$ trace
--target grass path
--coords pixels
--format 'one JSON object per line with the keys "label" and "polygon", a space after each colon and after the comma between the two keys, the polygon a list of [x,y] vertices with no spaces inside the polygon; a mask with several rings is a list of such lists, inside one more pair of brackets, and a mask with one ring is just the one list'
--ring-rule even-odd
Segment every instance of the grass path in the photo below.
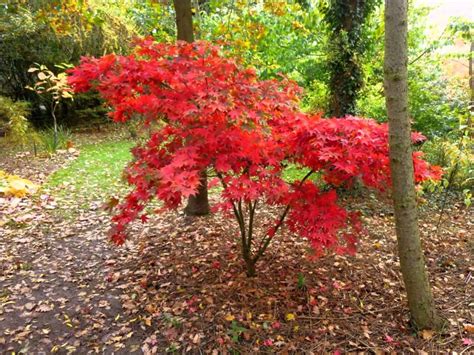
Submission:
{"label": "grass path", "polygon": [[95,144],[89,144],[82,147],[79,157],[68,166],[53,173],[49,178],[43,188],[49,191],[58,198],[64,198],[73,199],[83,207],[86,207],[88,203],[102,199],[114,194],[124,189],[124,184],[121,179],[123,169],[126,164],[131,158],[130,148],[132,148],[134,144],[128,141],[108,141]]}

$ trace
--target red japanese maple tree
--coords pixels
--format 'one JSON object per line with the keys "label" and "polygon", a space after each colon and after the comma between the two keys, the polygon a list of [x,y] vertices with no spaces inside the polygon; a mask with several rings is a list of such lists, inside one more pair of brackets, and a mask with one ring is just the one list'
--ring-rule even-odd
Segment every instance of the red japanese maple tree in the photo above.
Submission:
{"label": "red japanese maple tree", "polygon": [[[183,199],[197,192],[202,170],[217,176],[209,184],[222,184],[221,200],[214,208],[235,217],[239,227],[242,255],[249,276],[255,275],[255,266],[281,227],[286,224],[291,231],[308,239],[317,255],[327,249],[351,253],[355,251],[356,238],[362,229],[357,213],[349,212],[339,204],[335,188],[359,178],[368,186],[381,190],[390,188],[387,127],[362,118],[327,119],[301,114],[298,105],[299,87],[287,80],[259,80],[254,70],[242,68],[232,60],[221,55],[219,48],[206,42],[166,44],[143,40],[131,56],[108,55],[98,59],[83,58],[81,64],[70,72],[69,82],[76,91],[96,89],[113,109],[111,115],[116,122],[141,117],[147,123],[156,120],[162,123],[151,135],[148,142],[133,149],[134,158],[125,171],[126,179],[134,188],[118,207],[119,211],[113,218],[112,240],[119,245],[126,239],[126,227],[135,218],[148,219],[143,210],[149,201],[156,198],[162,201],[165,209],[177,209]],[[275,206],[281,215],[260,235],[255,235],[256,208],[264,204]],[[416,153],[414,159],[417,181],[438,177],[441,171],[431,167]],[[282,172],[289,162],[310,170],[301,181],[289,183],[283,179]],[[317,171],[326,183],[323,188],[309,178]]]}

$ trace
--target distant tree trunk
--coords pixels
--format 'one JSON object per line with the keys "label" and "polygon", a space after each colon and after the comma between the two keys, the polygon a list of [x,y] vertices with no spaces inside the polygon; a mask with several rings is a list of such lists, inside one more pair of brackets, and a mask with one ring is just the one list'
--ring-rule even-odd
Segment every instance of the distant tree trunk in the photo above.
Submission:
{"label": "distant tree trunk", "polygon": [[[190,43],[194,41],[192,17],[191,0],[174,0],[174,6],[176,14],[177,39],[189,42]],[[187,205],[184,210],[185,214],[189,216],[200,216],[209,214],[210,209],[208,200],[207,179],[206,171],[201,172],[200,185],[197,194],[189,197]]]}
{"label": "distant tree trunk", "polygon": [[386,104],[389,122],[389,137],[391,170],[393,185],[393,196],[399,257],[413,325],[419,329],[436,329],[440,327],[442,321],[437,315],[425,265],[419,232],[414,179],[414,172],[412,155],[411,130],[408,114],[407,57],[407,0],[385,0],[385,52],[384,65]]}
{"label": "distant tree trunk", "polygon": [[355,113],[357,95],[363,84],[363,76],[360,59],[363,49],[363,43],[361,37],[363,26],[368,15],[375,4],[374,0],[329,0],[327,7],[323,10],[324,19],[328,26],[329,32],[329,43],[328,64],[330,76],[329,81],[329,89],[330,93],[328,110],[328,114],[335,117],[342,117],[346,115]]}
{"label": "distant tree trunk", "polygon": [[174,6],[176,14],[177,39],[185,41],[190,43],[194,41],[193,26],[192,19],[192,15],[191,0],[174,0]]}

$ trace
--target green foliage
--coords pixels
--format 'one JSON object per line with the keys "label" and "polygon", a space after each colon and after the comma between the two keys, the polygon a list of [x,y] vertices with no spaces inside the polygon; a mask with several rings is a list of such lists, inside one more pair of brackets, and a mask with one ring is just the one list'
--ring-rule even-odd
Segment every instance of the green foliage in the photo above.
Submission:
{"label": "green foliage", "polygon": [[306,287],[306,279],[302,273],[298,273],[297,288],[301,290],[304,290]]}
{"label": "green foliage", "polygon": [[313,6],[304,7],[297,3],[289,1],[256,3],[248,0],[235,1],[237,2],[210,1],[207,7],[208,11],[201,12],[197,20],[197,37],[213,41],[220,41],[226,44],[230,54],[242,59],[246,65],[251,65],[255,67],[260,77],[267,78],[277,77],[281,72],[308,90],[309,96],[305,100],[304,105],[314,110],[321,110],[325,101],[327,76],[325,47],[327,39],[326,35],[321,29],[322,18],[319,9]]}
{"label": "green foliage", "polygon": [[443,189],[447,188],[456,189],[462,191],[466,190],[470,192],[474,187],[474,140],[466,134],[455,139],[445,138],[435,138],[425,143],[422,148],[426,158],[430,163],[442,166],[445,172],[443,179],[431,188]]}
{"label": "green foliage", "polygon": [[237,321],[233,320],[231,324],[230,328],[228,332],[233,342],[236,343],[238,342],[241,335],[246,331],[247,331],[247,328],[241,326]]}
{"label": "green foliage", "polygon": [[133,5],[126,6],[127,17],[131,18],[136,25],[141,35],[152,35],[157,41],[168,42],[174,42],[176,38],[176,28],[174,10],[170,3],[151,0],[138,0],[136,1],[132,1]]}
{"label": "green foliage", "polygon": [[71,141],[72,136],[70,130],[62,126],[58,126],[56,132],[53,127],[44,130],[39,133],[39,139],[43,149],[50,154],[54,154],[58,150],[67,148],[67,144]]}
{"label": "green foliage", "polygon": [[[425,6],[409,6],[409,68],[408,80],[409,90],[409,109],[414,129],[421,132],[429,137],[442,136],[458,127],[458,117],[463,116],[467,113],[468,105],[468,96],[466,83],[444,74],[443,67],[450,54],[440,51],[459,37],[465,37],[466,24],[459,21],[455,22],[439,37],[434,40],[428,34],[427,20],[430,8]],[[363,70],[366,84],[362,89],[358,98],[356,111],[358,115],[374,118],[380,121],[387,121],[383,85],[383,46],[384,40],[383,13],[379,7],[369,20],[366,46],[363,64]]]}
{"label": "green foliage", "polygon": [[[41,125],[48,125],[50,121],[50,115],[45,115],[40,111],[41,99],[25,87],[33,85],[34,77],[27,71],[33,63],[42,63],[52,69],[56,63],[77,63],[80,57],[84,55],[92,55],[99,56],[111,52],[126,53],[133,37],[138,33],[132,21],[127,18],[126,8],[113,10],[119,5],[112,6],[109,2],[96,0],[78,2],[74,0],[64,1],[58,7],[53,6],[53,2],[44,0],[33,1],[13,1],[6,5],[0,5],[0,31],[1,35],[0,48],[0,92],[16,99],[28,100],[31,104],[33,121]],[[73,105],[64,105],[63,114],[72,114]],[[54,68],[53,73],[58,74]]]}
{"label": "green foliage", "polygon": [[16,102],[6,97],[0,96],[0,129],[5,130],[6,137],[9,142],[23,146],[30,142],[37,140],[37,134],[32,128],[28,120],[28,116],[30,113],[29,105],[27,102],[17,101]]}
{"label": "green foliage", "polygon": [[328,34],[328,46],[327,51],[328,55],[329,87],[330,95],[328,109],[328,115],[332,116],[341,117],[347,114],[355,114],[356,110],[356,101],[359,92],[363,85],[363,76],[361,56],[364,54],[365,45],[364,36],[364,28],[366,20],[370,13],[374,8],[378,1],[374,0],[366,0],[362,1],[354,0],[329,0],[320,2],[320,5]]}

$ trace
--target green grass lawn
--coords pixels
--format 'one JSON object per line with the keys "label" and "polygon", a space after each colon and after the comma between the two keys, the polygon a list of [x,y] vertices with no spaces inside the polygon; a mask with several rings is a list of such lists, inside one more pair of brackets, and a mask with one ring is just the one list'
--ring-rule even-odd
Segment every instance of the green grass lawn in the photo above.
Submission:
{"label": "green grass lawn", "polygon": [[[44,192],[51,194],[61,201],[61,206],[72,211],[78,208],[89,208],[92,203],[100,204],[110,197],[115,195],[122,196],[127,189],[127,185],[122,180],[122,171],[126,164],[131,158],[130,148],[134,146],[133,142],[121,140],[119,141],[111,141],[99,142],[82,146],[79,157],[66,167],[52,174],[42,188]],[[284,179],[290,182],[302,179],[309,170],[301,169],[294,165],[290,165],[283,173]]]}
{"label": "green grass lawn", "polygon": [[123,169],[131,157],[130,149],[135,143],[127,141],[108,141],[94,144],[88,144],[81,147],[80,153],[79,157],[66,167],[57,171],[50,176],[43,189],[48,190],[55,196],[61,198],[75,201],[81,206],[86,205],[92,201],[103,201],[109,196],[119,193],[127,187],[121,179]]}

